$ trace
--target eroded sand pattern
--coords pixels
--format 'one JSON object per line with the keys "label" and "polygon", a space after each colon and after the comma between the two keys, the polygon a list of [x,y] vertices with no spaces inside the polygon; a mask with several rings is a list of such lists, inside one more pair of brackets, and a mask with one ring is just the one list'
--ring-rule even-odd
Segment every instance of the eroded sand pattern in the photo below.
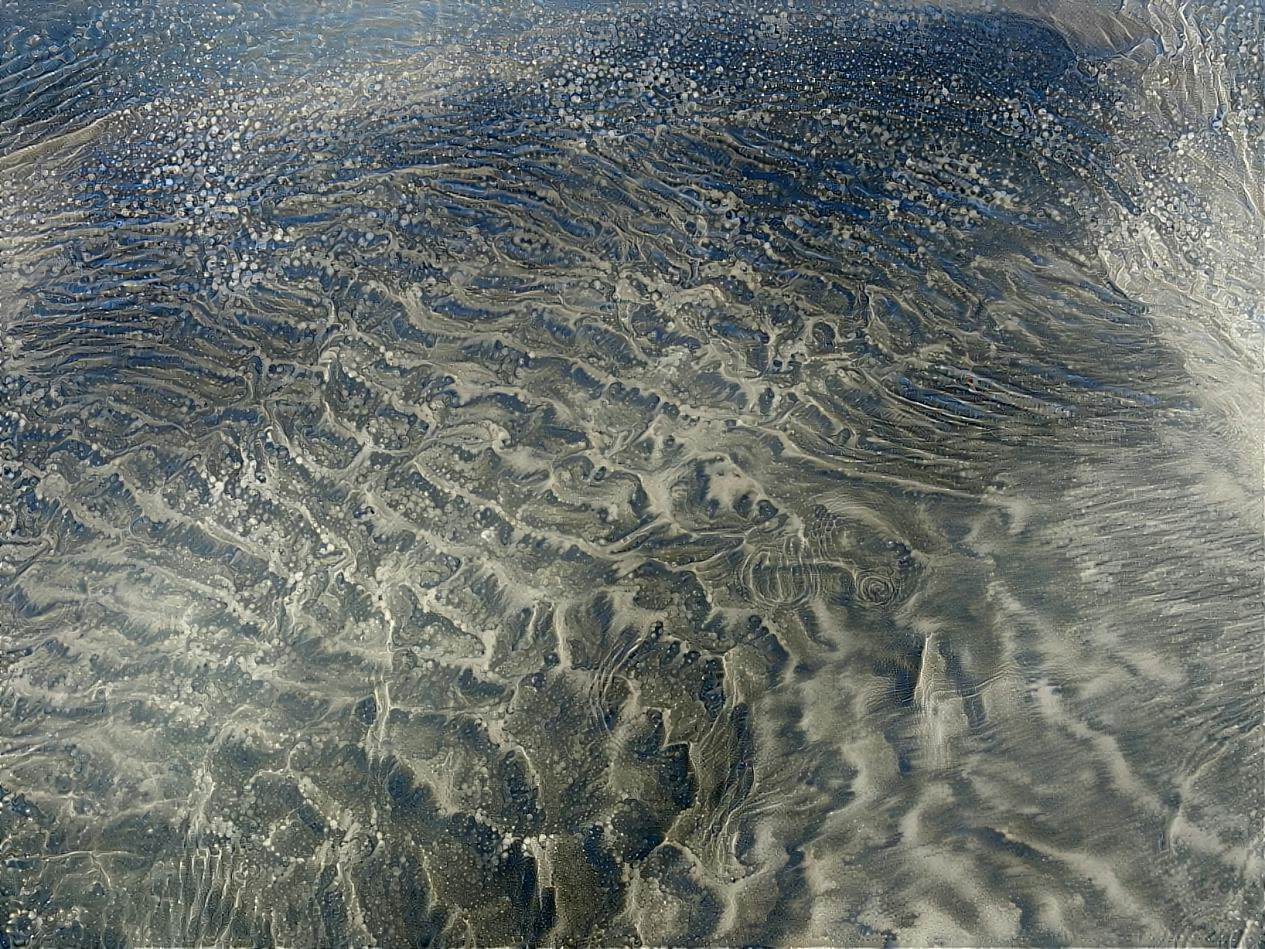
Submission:
{"label": "eroded sand pattern", "polygon": [[818,4],[397,4],[3,3],[0,7],[0,896],[4,946],[1252,944],[1261,940],[1262,292],[1262,13],[1250,5],[1012,4],[999,8]]}

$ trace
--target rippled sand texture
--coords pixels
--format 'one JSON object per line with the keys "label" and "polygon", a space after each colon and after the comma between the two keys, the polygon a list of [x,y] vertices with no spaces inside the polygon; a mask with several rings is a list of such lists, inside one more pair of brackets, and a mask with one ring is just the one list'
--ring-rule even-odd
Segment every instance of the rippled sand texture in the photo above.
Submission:
{"label": "rippled sand texture", "polygon": [[1262,786],[1262,15],[1247,6],[1036,5],[987,10],[820,5],[439,5],[1,2],[0,16],[0,837],[4,945],[1028,944],[1251,945],[1260,940]]}

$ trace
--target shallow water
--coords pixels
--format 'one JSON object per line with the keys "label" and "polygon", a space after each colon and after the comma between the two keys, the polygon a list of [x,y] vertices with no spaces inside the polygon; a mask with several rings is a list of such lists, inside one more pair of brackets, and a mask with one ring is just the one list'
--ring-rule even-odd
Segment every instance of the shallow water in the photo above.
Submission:
{"label": "shallow water", "polygon": [[0,3],[0,885],[6,945],[1255,945],[1262,939],[1262,501],[1265,83],[1258,7],[1052,3],[990,5],[457,3]]}

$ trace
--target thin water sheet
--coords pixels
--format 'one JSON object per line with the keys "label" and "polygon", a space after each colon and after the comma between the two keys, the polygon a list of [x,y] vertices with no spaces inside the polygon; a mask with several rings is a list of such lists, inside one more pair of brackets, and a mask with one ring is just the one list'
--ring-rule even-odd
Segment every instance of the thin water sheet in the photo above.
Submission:
{"label": "thin water sheet", "polygon": [[1048,1],[930,5],[786,0],[597,2],[0,0],[0,946],[845,945],[1258,945],[1262,939],[1263,181],[1263,11],[1253,3]]}

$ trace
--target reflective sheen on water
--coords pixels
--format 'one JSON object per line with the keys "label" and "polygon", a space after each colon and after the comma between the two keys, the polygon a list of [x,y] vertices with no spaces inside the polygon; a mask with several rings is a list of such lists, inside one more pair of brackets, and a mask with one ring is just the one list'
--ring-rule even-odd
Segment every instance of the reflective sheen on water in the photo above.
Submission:
{"label": "reflective sheen on water", "polygon": [[1262,937],[1262,500],[1265,94],[1260,6],[1227,0],[916,5],[785,0],[626,2],[0,0],[0,947],[559,945],[1258,945]]}

